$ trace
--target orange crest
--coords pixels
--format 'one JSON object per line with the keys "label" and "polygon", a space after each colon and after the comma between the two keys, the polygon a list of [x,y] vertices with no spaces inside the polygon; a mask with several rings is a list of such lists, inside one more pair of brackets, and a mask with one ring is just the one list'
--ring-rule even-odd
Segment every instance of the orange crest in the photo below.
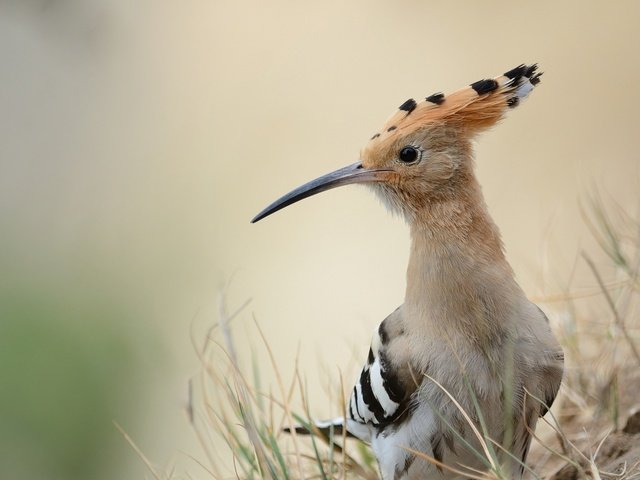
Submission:
{"label": "orange crest", "polygon": [[542,73],[537,73],[537,64],[528,66],[523,64],[493,79],[480,80],[448,95],[436,93],[419,102],[413,99],[406,100],[399,108],[385,123],[381,131],[373,135],[365,148],[365,152],[385,150],[402,138],[411,133],[437,123],[447,123],[458,127],[465,132],[472,135],[493,125],[502,118],[508,108],[514,108],[539,83]]}

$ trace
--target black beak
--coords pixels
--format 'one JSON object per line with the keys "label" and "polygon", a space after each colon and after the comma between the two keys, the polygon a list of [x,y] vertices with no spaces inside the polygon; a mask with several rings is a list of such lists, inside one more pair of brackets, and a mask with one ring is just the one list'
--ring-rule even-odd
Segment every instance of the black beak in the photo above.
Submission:
{"label": "black beak", "polygon": [[330,189],[347,184],[379,182],[388,180],[391,170],[382,169],[374,170],[367,169],[363,167],[360,161],[322,176],[299,187],[278,199],[255,216],[251,221],[252,224],[275,212],[303,199]]}

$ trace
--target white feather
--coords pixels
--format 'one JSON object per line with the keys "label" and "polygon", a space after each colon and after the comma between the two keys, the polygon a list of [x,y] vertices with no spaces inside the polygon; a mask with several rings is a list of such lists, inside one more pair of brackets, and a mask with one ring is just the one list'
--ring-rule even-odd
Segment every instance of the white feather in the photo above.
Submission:
{"label": "white feather", "polygon": [[515,94],[516,97],[522,99],[526,97],[534,88],[534,85],[528,80],[526,80],[516,89]]}
{"label": "white feather", "polygon": [[357,405],[357,414],[366,422],[370,421],[375,418],[364,401],[362,394],[362,391],[359,379],[356,383],[354,395],[356,400],[356,404],[354,404],[354,412]]}
{"label": "white feather", "polygon": [[[371,440],[371,445],[378,460],[383,480],[397,479],[395,469],[404,465],[405,459],[409,454],[406,448],[416,449],[431,454],[429,441],[436,429],[435,415],[429,406],[424,404],[419,406],[409,421],[402,424],[396,429],[390,430],[390,433],[376,436]],[[412,478],[442,478],[437,469],[427,461],[417,458],[411,468]],[[414,475],[417,469],[419,476]],[[405,476],[399,478],[409,478]]]}
{"label": "white feather", "polygon": [[372,391],[385,412],[385,416],[391,416],[398,408],[399,404],[391,400],[387,391],[384,386],[384,381],[382,374],[380,362],[378,358],[376,358],[370,370],[370,378]]}

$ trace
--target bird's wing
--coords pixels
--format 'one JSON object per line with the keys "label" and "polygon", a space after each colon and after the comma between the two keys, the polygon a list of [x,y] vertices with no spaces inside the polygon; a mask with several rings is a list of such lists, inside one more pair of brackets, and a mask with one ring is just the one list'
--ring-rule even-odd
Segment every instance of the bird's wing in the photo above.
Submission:
{"label": "bird's wing", "polygon": [[[302,434],[318,433],[323,436],[340,435],[345,424],[348,435],[370,442],[372,433],[380,432],[390,425],[399,423],[409,414],[412,407],[411,399],[423,376],[413,372],[408,363],[400,359],[397,364],[392,362],[388,353],[389,347],[405,333],[402,322],[401,306],[381,323],[374,333],[366,362],[359,375],[352,390],[346,409],[346,420],[342,417],[324,421],[315,421],[311,428],[299,425],[294,427],[297,433]],[[291,431],[289,427],[284,431]]]}
{"label": "bird's wing", "polygon": [[[561,348],[554,340],[550,351],[540,352],[541,361],[533,371],[530,380],[535,380],[535,384],[528,385],[531,391],[524,392],[522,410],[516,414],[512,451],[522,463],[517,467],[521,476],[524,472],[524,463],[527,457],[532,435],[538,419],[546,414],[551,407],[558,393],[563,376],[564,354]],[[542,327],[548,329],[548,319],[542,310],[536,306],[546,325],[542,323]]]}
{"label": "bird's wing", "polygon": [[401,307],[385,319],[375,331],[373,337],[366,362],[353,388],[347,408],[348,421],[347,428],[357,435],[358,426],[366,425],[377,430],[382,430],[387,426],[398,422],[411,410],[411,398],[418,386],[422,377],[413,373],[409,364],[402,363],[398,364],[393,362],[388,353],[389,348],[392,343],[405,333],[402,324]]}
{"label": "bird's wing", "polygon": [[[564,353],[561,347],[557,344],[557,348],[546,356],[548,361],[541,366],[541,370],[543,395],[542,399],[544,402],[539,411],[539,417],[544,416],[552,406],[559,390],[563,376],[564,366]],[[546,322],[548,327],[549,320],[542,310],[538,306],[538,309]]]}

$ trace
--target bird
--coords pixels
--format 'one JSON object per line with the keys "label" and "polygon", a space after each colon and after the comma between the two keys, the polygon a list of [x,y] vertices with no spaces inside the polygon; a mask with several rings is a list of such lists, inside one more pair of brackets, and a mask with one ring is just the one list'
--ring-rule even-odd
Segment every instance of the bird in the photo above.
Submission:
{"label": "bird", "polygon": [[505,256],[505,250],[499,231],[488,211],[475,171],[472,143],[478,134],[500,122],[508,111],[518,106],[541,82],[537,64],[522,64],[496,77],[482,79],[449,94],[435,93],[417,101],[413,97],[404,102],[362,148],[357,162],[306,183],[272,203],[253,218],[252,223],[305,198],[339,186],[354,184],[368,184],[392,211],[400,214],[408,222],[411,240],[404,302],[381,322],[374,332],[367,357],[345,408],[345,416],[316,424],[314,431],[342,430],[372,445],[382,480],[467,478],[482,472],[493,472],[500,478],[522,478],[536,420],[546,414],[556,398],[563,376],[564,354],[542,310],[527,298]]}

